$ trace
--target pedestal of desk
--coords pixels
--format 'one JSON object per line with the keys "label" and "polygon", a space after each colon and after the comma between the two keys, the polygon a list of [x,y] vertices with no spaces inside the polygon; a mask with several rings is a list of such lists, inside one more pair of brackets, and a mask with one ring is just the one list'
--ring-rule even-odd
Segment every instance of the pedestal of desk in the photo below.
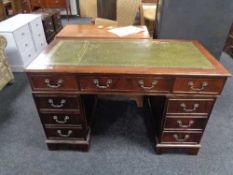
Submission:
{"label": "pedestal of desk", "polygon": [[[187,96],[171,96],[166,98],[164,107],[153,99],[156,97],[150,97],[150,103],[152,110],[154,114],[154,123],[157,123],[156,128],[157,128],[156,135],[156,140],[155,149],[156,153],[160,154],[176,150],[181,150],[189,154],[196,155],[200,147],[201,147],[200,142],[213,107],[215,101],[215,97],[197,96],[199,97],[185,95]],[[160,111],[157,110],[160,109]]]}

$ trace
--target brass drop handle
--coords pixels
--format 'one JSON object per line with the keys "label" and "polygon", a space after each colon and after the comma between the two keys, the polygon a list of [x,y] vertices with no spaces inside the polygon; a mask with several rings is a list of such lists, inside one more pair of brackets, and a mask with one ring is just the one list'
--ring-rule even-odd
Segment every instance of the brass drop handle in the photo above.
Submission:
{"label": "brass drop handle", "polygon": [[186,135],[182,138],[181,138],[176,134],[174,134],[173,137],[174,137],[176,141],[181,142],[183,142],[188,141],[186,140],[190,138],[189,134],[184,134]]}
{"label": "brass drop handle", "polygon": [[74,132],[72,130],[68,130],[67,134],[63,134],[61,130],[57,130],[57,134],[62,137],[70,137],[70,135]]}
{"label": "brass drop handle", "polygon": [[112,84],[112,80],[111,79],[107,80],[106,85],[100,85],[99,80],[95,79],[94,78],[93,82],[96,86],[96,87],[101,89],[105,89],[110,87],[110,84]]}
{"label": "brass drop handle", "polygon": [[49,99],[48,102],[51,106],[51,107],[56,108],[60,108],[64,107],[64,105],[66,102],[65,98],[64,100],[63,98],[60,102],[60,104],[54,104],[54,103],[53,99]]}
{"label": "brass drop handle", "polygon": [[191,90],[196,91],[203,91],[205,88],[206,86],[207,88],[208,84],[207,82],[203,82],[200,88],[198,88],[194,87],[194,82],[193,81],[189,81],[188,84]]}
{"label": "brass drop handle", "polygon": [[181,120],[177,120],[177,123],[180,128],[190,128],[194,123],[194,121],[192,120],[189,121],[188,125],[183,125],[182,121]]}
{"label": "brass drop handle", "polygon": [[140,86],[142,88],[146,90],[148,90],[152,89],[157,85],[157,81],[155,80],[153,80],[151,86],[150,87],[146,87],[144,81],[143,80],[139,80],[138,83]]}
{"label": "brass drop handle", "polygon": [[181,103],[180,105],[183,109],[183,111],[188,112],[192,112],[197,111],[195,110],[199,108],[199,104],[195,103],[193,106],[193,108],[189,109],[187,107],[185,103]]}
{"label": "brass drop handle", "polygon": [[56,123],[63,124],[67,123],[67,121],[71,118],[69,116],[65,116],[63,120],[59,120],[57,116],[53,116],[53,120],[54,119]]}
{"label": "brass drop handle", "polygon": [[45,81],[44,81],[49,88],[57,88],[61,87],[63,83],[64,83],[62,79],[59,79],[56,84],[51,84],[49,79],[45,79]]}

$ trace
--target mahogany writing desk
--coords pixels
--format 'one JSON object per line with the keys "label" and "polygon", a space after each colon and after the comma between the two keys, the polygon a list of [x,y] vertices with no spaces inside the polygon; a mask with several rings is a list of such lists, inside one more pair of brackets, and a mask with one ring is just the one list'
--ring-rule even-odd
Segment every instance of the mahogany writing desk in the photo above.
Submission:
{"label": "mahogany writing desk", "polygon": [[66,25],[56,36],[57,39],[120,39],[118,38],[125,39],[150,39],[150,36],[146,26],[138,26],[144,29],[144,32],[142,32],[125,36],[124,37],[120,37],[114,34],[107,31],[108,30],[105,26],[105,28],[98,28],[94,25]]}
{"label": "mahogany writing desk", "polygon": [[152,124],[156,126],[155,143],[155,151],[160,154],[167,151],[179,149],[183,150],[190,154],[197,154],[200,147],[200,142],[209,117],[217,96],[220,95],[226,80],[230,75],[227,70],[196,41],[171,41],[161,40],[157,41],[145,40],[136,41],[104,40],[55,40],[45,51],[28,66],[26,70],[31,86],[34,98],[47,138],[46,142],[49,149],[57,149],[65,146],[82,150],[87,151],[90,145],[91,117],[94,113],[95,97],[100,94],[117,95],[142,95],[146,98],[152,114]]}

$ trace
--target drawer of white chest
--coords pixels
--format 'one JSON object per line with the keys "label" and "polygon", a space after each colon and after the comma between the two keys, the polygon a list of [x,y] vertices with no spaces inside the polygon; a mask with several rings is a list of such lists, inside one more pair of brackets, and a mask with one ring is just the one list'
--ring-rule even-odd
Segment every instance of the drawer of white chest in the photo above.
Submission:
{"label": "drawer of white chest", "polygon": [[26,25],[22,27],[15,31],[14,32],[14,37],[17,44],[18,48],[20,52],[21,53],[25,52],[27,50],[32,47],[34,47],[30,31],[28,25]]}
{"label": "drawer of white chest", "polygon": [[23,59],[24,66],[26,66],[35,58],[36,54],[35,49],[32,47],[30,48],[26,51],[23,53],[21,53],[22,61]]}
{"label": "drawer of white chest", "polygon": [[40,51],[44,49],[47,45],[46,39],[45,36],[43,27],[42,23],[41,18],[39,18],[33,21],[29,24],[31,29],[33,38],[37,51]]}

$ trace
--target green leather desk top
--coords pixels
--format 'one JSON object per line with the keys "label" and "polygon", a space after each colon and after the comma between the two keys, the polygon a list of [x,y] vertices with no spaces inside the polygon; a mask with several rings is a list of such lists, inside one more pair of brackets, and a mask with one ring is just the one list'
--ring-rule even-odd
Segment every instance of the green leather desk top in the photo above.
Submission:
{"label": "green leather desk top", "polygon": [[43,59],[43,64],[53,66],[111,66],[116,67],[143,67],[166,68],[184,68],[213,69],[214,67],[209,61],[199,50],[192,42],[168,42],[164,41],[162,42],[140,41],[131,41],[87,40],[59,40],[57,44],[50,50]]}

